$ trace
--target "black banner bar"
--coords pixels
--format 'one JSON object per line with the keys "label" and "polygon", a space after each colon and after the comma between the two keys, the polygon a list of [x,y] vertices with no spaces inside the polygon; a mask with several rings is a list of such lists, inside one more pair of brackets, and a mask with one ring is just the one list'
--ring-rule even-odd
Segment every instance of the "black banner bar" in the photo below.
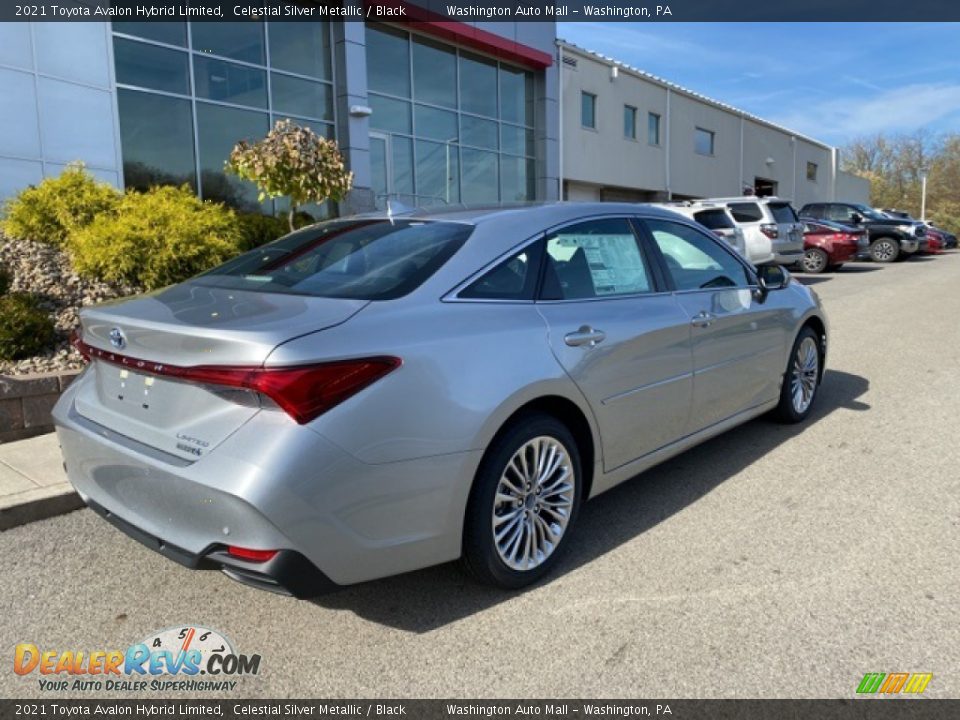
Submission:
{"label": "black banner bar", "polygon": [[605,21],[654,22],[835,22],[960,21],[960,2],[953,0],[758,0],[475,0],[140,0],[60,0],[56,2],[21,2],[14,0],[0,3],[0,21],[157,21],[229,21],[259,19],[275,21],[306,21],[333,20],[361,22],[371,20],[398,22],[434,21],[493,22],[601,22]]}
{"label": "black banner bar", "polygon": [[677,720],[937,720],[960,717],[960,700],[854,698],[849,700],[433,700],[132,700],[71,700],[48,697],[41,700],[0,700],[0,718],[127,717],[150,718],[275,718],[286,720],[328,720],[332,718],[413,718],[417,720],[448,720],[452,718],[511,718],[549,720],[588,718],[669,718]]}

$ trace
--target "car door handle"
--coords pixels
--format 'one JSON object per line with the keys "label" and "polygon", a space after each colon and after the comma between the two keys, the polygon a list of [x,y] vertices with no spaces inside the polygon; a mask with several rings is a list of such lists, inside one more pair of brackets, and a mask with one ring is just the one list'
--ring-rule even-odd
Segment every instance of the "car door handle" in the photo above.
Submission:
{"label": "car door handle", "polygon": [[564,336],[564,340],[567,345],[576,347],[586,345],[592,347],[603,341],[607,337],[603,331],[595,329],[587,325],[583,325],[577,331],[568,333]]}
{"label": "car door handle", "polygon": [[705,311],[701,311],[691,319],[691,324],[695,327],[709,327],[718,318],[715,314]]}

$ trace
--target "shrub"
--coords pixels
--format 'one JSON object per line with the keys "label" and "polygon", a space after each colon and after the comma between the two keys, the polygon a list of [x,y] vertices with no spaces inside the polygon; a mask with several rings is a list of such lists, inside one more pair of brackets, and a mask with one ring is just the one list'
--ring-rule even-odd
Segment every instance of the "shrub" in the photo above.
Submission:
{"label": "shrub", "polygon": [[43,353],[55,340],[55,329],[53,321],[45,311],[38,306],[36,301],[32,296],[20,293],[0,296],[0,360],[7,361],[22,359]]}
{"label": "shrub", "polygon": [[72,234],[69,241],[69,249],[75,269],[81,274],[120,284],[136,285],[150,290],[178,282],[226,261],[241,250],[242,238],[236,214],[225,206],[199,200],[187,186],[177,187],[155,187],[144,193],[130,192],[125,195],[112,213],[101,215],[86,227]]}
{"label": "shrub", "polygon": [[[271,242],[289,233],[290,229],[288,220],[280,217],[264,215],[260,213],[238,213],[237,217],[242,237],[242,249],[246,251]],[[294,228],[299,229],[316,222],[312,216],[305,212],[299,210],[294,217]]]}
{"label": "shrub", "polygon": [[242,238],[242,247],[244,251],[252,249],[273,241],[290,232],[287,219],[269,216],[258,213],[244,213],[237,216]]}
{"label": "shrub", "polygon": [[232,150],[225,168],[240,177],[256,183],[260,190],[259,200],[286,196],[290,199],[289,228],[294,230],[294,218],[298,207],[310,202],[321,203],[329,199],[340,201],[352,187],[353,177],[346,169],[336,142],[319,136],[308,127],[301,127],[289,120],[278,121],[265,138],[251,145],[241,140]]}
{"label": "shrub", "polygon": [[68,166],[58,177],[44,179],[39,185],[27,187],[5,204],[4,215],[0,229],[10,237],[62,245],[71,233],[84,227],[100,214],[112,210],[120,200],[121,193],[108,184],[98,181],[84,169],[82,164],[76,163]]}
{"label": "shrub", "polygon": [[4,267],[0,266],[0,296],[5,295],[11,287],[13,278],[11,273]]}

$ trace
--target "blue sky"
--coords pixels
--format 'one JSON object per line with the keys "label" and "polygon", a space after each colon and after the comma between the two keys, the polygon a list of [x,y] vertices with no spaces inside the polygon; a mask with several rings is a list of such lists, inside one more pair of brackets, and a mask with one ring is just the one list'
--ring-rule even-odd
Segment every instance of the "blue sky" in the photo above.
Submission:
{"label": "blue sky", "polygon": [[896,133],[926,128],[934,132],[960,131],[960,26],[951,23],[841,24],[773,23],[557,23],[560,37],[818,139],[841,146],[855,137],[881,132]]}

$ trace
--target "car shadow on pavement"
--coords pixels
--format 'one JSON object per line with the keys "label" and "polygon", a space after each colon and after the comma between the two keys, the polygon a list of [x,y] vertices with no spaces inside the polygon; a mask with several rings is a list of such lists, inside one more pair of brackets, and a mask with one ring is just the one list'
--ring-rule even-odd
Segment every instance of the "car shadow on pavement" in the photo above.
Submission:
{"label": "car shadow on pavement", "polygon": [[857,263],[859,264],[845,264],[835,273],[844,274],[853,274],[874,272],[882,270],[882,266],[870,264]]}
{"label": "car shadow on pavement", "polygon": [[801,284],[808,285],[812,285],[822,283],[833,279],[830,275],[818,275],[814,276],[806,275],[793,275]]}
{"label": "car shadow on pavement", "polygon": [[[809,420],[798,425],[783,425],[761,417],[696,447],[620,485],[584,505],[569,549],[551,575],[535,587],[543,586],[619,547],[690,505],[739,472],[838,409],[865,411],[871,407],[858,399],[869,389],[868,379],[849,373],[829,369],[825,374],[819,397]],[[489,608],[522,593],[504,591],[480,585],[468,576],[456,562],[346,588],[310,601],[326,609],[352,611],[364,619],[412,633],[426,633]]]}

